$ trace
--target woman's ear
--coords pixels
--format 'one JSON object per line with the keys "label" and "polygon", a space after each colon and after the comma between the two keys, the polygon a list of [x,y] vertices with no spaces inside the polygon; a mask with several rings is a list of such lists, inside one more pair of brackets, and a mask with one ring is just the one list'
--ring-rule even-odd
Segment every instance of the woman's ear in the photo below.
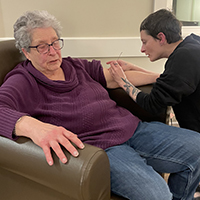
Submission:
{"label": "woman's ear", "polygon": [[161,45],[163,45],[167,43],[166,37],[164,33],[162,32],[161,32],[157,34],[157,37]]}
{"label": "woman's ear", "polygon": [[21,49],[27,59],[30,60],[29,57],[29,53],[23,48]]}

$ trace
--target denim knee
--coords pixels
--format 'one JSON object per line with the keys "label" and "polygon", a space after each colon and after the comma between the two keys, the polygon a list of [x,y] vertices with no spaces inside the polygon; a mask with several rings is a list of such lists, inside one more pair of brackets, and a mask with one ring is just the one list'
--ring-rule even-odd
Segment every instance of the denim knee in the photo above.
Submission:
{"label": "denim knee", "polygon": [[167,184],[163,178],[150,166],[146,163],[144,159],[132,148],[125,144],[113,147],[106,150],[110,162],[111,182],[111,188],[112,192],[116,194],[124,197],[130,200],[172,200],[172,195]]}

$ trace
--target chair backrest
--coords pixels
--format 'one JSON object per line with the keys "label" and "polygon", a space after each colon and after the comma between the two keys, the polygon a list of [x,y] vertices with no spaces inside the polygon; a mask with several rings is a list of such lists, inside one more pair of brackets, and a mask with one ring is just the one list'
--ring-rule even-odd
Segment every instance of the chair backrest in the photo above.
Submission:
{"label": "chair backrest", "polygon": [[0,86],[3,82],[4,78],[7,73],[13,69],[16,65],[24,60],[25,60],[25,56],[19,52],[19,51],[15,46],[15,39],[11,40],[0,41]]}

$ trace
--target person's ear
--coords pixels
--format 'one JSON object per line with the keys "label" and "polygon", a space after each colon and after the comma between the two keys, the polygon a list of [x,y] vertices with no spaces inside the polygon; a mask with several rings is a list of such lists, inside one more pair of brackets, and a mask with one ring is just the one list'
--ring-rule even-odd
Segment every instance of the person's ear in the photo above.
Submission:
{"label": "person's ear", "polygon": [[167,43],[166,37],[164,33],[162,32],[161,32],[157,34],[157,37],[159,41],[161,46]]}
{"label": "person's ear", "polygon": [[30,52],[28,52],[23,48],[21,49],[27,59],[30,60],[29,53]]}

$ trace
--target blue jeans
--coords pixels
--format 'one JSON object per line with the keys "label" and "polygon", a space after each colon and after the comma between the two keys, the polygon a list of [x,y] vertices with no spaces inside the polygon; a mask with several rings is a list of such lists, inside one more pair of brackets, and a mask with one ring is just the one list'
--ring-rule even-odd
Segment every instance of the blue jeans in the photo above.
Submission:
{"label": "blue jeans", "polygon": [[[192,200],[197,186],[200,180],[200,134],[196,132],[184,129],[169,126],[165,124],[157,122],[140,122],[137,129],[131,138],[126,142],[120,145],[111,147],[105,150],[108,156],[110,162],[111,178],[111,188],[112,192],[131,200]],[[171,173],[167,184],[161,176],[156,171],[163,173]]]}

